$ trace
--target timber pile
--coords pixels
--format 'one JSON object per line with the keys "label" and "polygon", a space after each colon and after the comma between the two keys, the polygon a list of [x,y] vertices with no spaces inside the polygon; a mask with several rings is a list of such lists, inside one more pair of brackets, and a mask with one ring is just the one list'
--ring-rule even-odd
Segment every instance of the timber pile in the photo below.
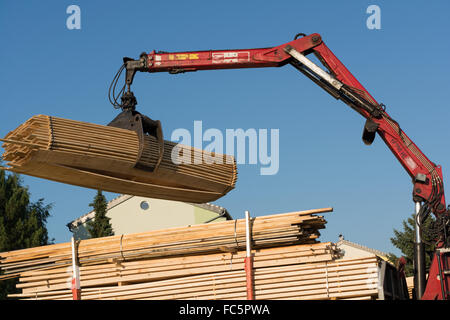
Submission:
{"label": "timber pile", "polygon": [[[243,253],[241,257],[229,253],[219,255],[207,255],[198,257],[202,262],[191,263],[191,258],[170,266],[164,266],[165,258],[161,265],[153,267],[162,274],[149,277],[152,273],[148,270],[139,276],[139,281],[120,281],[131,278],[127,273],[135,272],[133,268],[148,267],[121,263],[105,265],[95,268],[81,267],[81,298],[87,300],[118,300],[211,299],[231,299],[246,300],[246,278],[244,270]],[[280,252],[263,249],[254,252],[254,286],[256,299],[285,299],[308,300],[343,299],[369,299],[376,298],[378,294],[378,275],[377,271],[378,259],[374,257],[350,260],[334,260],[334,247],[330,242],[317,244],[296,246],[298,258],[283,258],[283,253],[286,247],[277,248]],[[72,294],[70,289],[71,271],[70,267],[62,272],[50,275],[33,272],[25,275],[18,287],[22,288],[22,293],[8,296],[22,299],[53,300],[72,300]],[[64,281],[64,285],[57,286],[51,283],[58,277]],[[213,263],[213,258],[217,258],[216,267],[205,267],[208,258],[208,265]],[[101,276],[115,279],[106,285]],[[41,282],[40,286],[32,287],[33,282]],[[303,249],[303,257],[299,254]]]}
{"label": "timber pile", "polygon": [[5,136],[3,146],[5,150],[3,157],[9,166],[8,170],[64,183],[123,194],[132,194],[141,196],[199,203],[204,203],[218,199],[234,188],[238,176],[234,157],[225,155],[212,153],[164,140],[164,149],[159,167],[154,171],[150,170],[159,162],[160,147],[154,136],[144,135],[140,138],[135,131],[42,115],[33,117]]}
{"label": "timber pile", "polygon": [[[237,219],[212,223],[164,229],[126,235],[120,235],[79,241],[78,248],[78,261],[82,266],[86,265],[103,263],[112,259],[129,261],[133,260],[223,252],[234,252],[245,249],[246,233],[244,219]],[[315,243],[320,234],[319,230],[324,228],[326,222],[323,217],[315,214],[330,212],[332,208],[317,209],[297,212],[263,216],[252,218],[252,246],[257,249],[259,248],[311,243]],[[65,266],[70,266],[72,257],[71,243],[58,244],[0,253],[0,267],[6,275],[19,274],[28,270]]]}
{"label": "timber pile", "polygon": [[[143,233],[78,241],[77,249],[82,299],[246,299],[245,248],[245,219],[174,228]],[[332,211],[332,207],[320,209],[251,218],[255,299],[369,299],[377,296],[377,269],[378,261],[376,257],[351,260],[340,260],[338,250],[333,243],[319,243],[317,238],[326,221],[316,214]],[[21,293],[8,295],[15,298],[49,300],[72,299],[71,286],[72,273],[71,244],[66,243],[0,253],[0,267],[5,273],[5,277],[18,276]]]}

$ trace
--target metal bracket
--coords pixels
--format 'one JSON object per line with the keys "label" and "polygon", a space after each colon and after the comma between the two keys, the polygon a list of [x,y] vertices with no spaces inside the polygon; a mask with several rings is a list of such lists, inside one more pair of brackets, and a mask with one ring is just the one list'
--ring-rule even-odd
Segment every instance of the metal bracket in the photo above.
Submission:
{"label": "metal bracket", "polygon": [[284,51],[312,71],[323,79],[337,90],[341,89],[343,85],[340,81],[336,79],[322,69],[302,54],[289,45],[287,45],[284,49]]}
{"label": "metal bracket", "polygon": [[[154,120],[132,109],[125,109],[106,126],[110,126],[135,131],[138,135],[140,148],[135,166],[136,168],[140,168],[148,170],[152,172],[157,170],[162,160],[164,149],[164,141],[161,122],[158,120]],[[144,136],[147,134],[156,138],[159,146],[159,152],[158,159],[155,165],[151,167],[139,164],[145,144]]]}
{"label": "metal bracket", "polygon": [[139,60],[135,60],[131,58],[127,57],[124,57],[123,60],[126,70],[126,77],[125,81],[129,88],[133,81],[135,75],[137,71],[147,71],[147,63],[148,57],[146,53],[141,53]]}

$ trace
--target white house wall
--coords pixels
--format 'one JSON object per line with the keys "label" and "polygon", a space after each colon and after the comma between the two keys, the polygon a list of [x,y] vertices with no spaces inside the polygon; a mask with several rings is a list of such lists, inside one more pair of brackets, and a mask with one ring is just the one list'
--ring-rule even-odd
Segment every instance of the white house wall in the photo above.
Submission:
{"label": "white house wall", "polygon": [[344,244],[337,244],[338,248],[341,249],[345,259],[357,258],[361,258],[365,257],[374,256],[374,254],[370,252]]}
{"label": "white house wall", "polygon": [[[185,203],[158,199],[151,199],[135,196],[117,206],[110,209],[107,214],[110,219],[115,235],[124,234],[135,233],[167,228],[190,225],[195,223],[194,208],[193,206]],[[149,207],[147,210],[141,209],[141,202],[146,201]]]}

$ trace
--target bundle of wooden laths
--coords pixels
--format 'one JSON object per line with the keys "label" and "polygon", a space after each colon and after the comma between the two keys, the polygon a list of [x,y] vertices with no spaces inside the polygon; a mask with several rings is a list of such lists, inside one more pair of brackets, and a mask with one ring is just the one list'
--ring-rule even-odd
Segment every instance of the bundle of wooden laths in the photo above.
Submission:
{"label": "bundle of wooden laths", "polygon": [[[246,237],[245,220],[235,220],[160,230],[143,233],[84,240],[79,241],[76,250],[79,268],[82,299],[246,299],[245,246]],[[377,297],[377,272],[377,257],[342,261],[334,243],[319,243],[317,239],[326,222],[323,217],[317,214],[332,211],[332,207],[312,210],[256,217],[251,219],[251,237],[253,261],[254,292],[256,299],[315,299],[352,298],[356,299]],[[0,268],[5,273],[3,277],[20,277],[17,286],[23,292],[16,294],[9,294],[10,298],[51,300],[72,299],[71,285],[72,271],[71,243],[65,243],[8,252],[0,253]]]}
{"label": "bundle of wooden laths", "polygon": [[11,171],[74,185],[118,193],[198,203],[213,201],[223,196],[235,187],[237,176],[237,169],[234,157],[205,151],[167,141],[161,146],[155,137],[148,135],[139,135],[134,131],[119,128],[41,115],[31,118],[1,139],[5,150],[3,157]]}

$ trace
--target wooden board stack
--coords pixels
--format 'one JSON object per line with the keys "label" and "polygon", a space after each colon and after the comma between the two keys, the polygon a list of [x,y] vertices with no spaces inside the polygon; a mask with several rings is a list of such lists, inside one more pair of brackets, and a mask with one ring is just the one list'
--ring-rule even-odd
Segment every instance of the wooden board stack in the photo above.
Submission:
{"label": "wooden board stack", "polygon": [[225,155],[212,153],[164,140],[164,150],[158,169],[152,172],[149,168],[153,168],[157,164],[159,157],[159,145],[155,137],[144,135],[141,142],[137,133],[129,130],[47,116],[39,115],[33,117],[5,136],[3,146],[5,150],[3,157],[9,166],[8,170],[29,175],[74,185],[118,193],[198,203],[213,201],[223,196],[235,187],[237,171],[234,157]]}
{"label": "wooden board stack", "polygon": [[[246,299],[246,277],[244,269],[245,247],[245,222],[244,219],[160,230],[143,233],[78,241],[77,251],[80,271],[81,299]],[[338,251],[333,243],[321,243],[317,241],[320,229],[324,228],[326,221],[316,214],[332,211],[332,207],[320,209],[256,217],[251,220],[254,267],[254,287],[256,299],[369,299],[377,296],[377,271],[378,260],[375,256],[363,259],[340,260]],[[18,276],[20,280],[17,286],[23,293],[9,295],[14,298],[51,300],[72,299],[70,285],[72,276],[71,243],[53,245],[0,253],[0,267],[5,273],[4,277]]]}
{"label": "wooden board stack", "polygon": [[[234,252],[245,249],[246,232],[244,219],[239,219],[212,223],[165,229],[139,233],[84,240],[80,241],[78,245],[78,259],[81,265],[96,264],[106,262],[111,259],[133,260],[147,258],[156,258],[195,254],[225,252]],[[296,244],[315,243],[320,234],[319,230],[325,227],[326,219],[315,214],[333,211],[331,207],[319,209],[257,217],[252,219],[252,244],[254,248],[260,248]],[[36,269],[65,265],[71,265],[71,243],[63,243],[40,247],[0,253],[0,266],[6,275]]]}

